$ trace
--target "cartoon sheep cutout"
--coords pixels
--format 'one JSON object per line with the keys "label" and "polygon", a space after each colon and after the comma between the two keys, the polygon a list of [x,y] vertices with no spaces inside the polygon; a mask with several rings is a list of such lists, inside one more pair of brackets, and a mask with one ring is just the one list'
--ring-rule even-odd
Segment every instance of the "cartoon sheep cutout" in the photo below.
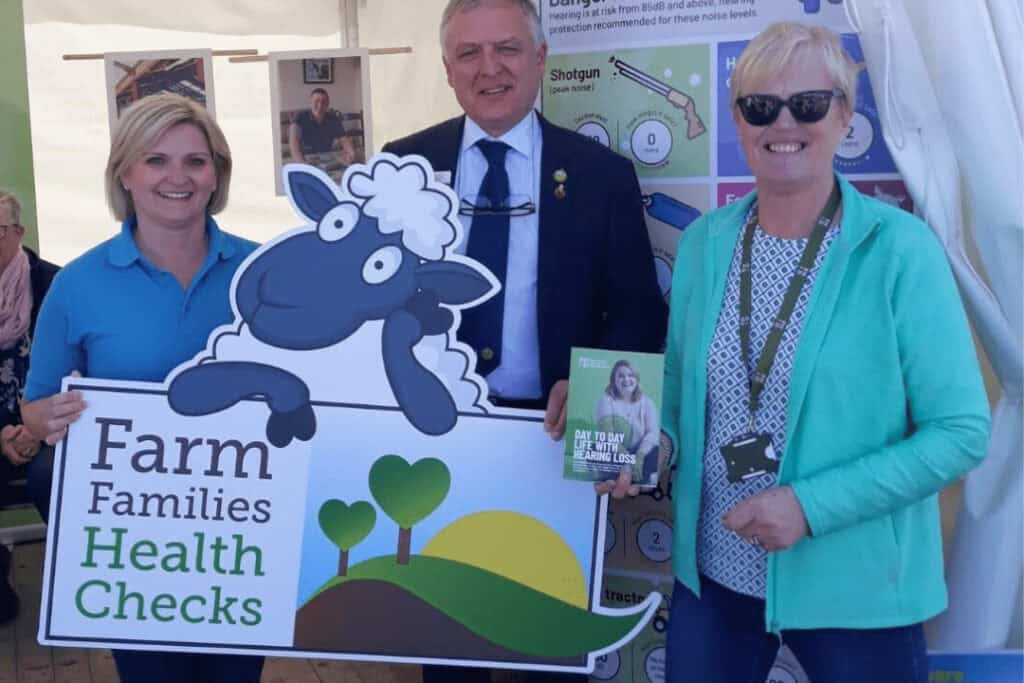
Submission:
{"label": "cartoon sheep cutout", "polygon": [[[247,398],[265,401],[270,410],[265,433],[271,444],[283,448],[294,439],[311,440],[317,429],[312,399],[379,405],[396,405],[416,430],[429,435],[445,434],[455,426],[459,410],[486,411],[486,382],[472,371],[476,361],[472,349],[454,339],[461,309],[476,305],[496,294],[500,286],[485,266],[453,252],[463,237],[452,189],[435,181],[429,163],[421,157],[402,157],[384,153],[347,170],[340,189],[326,174],[308,165],[290,164],[284,168],[284,185],[294,209],[310,223],[283,235],[253,252],[236,274],[230,291],[236,322],[213,331],[207,350],[169,375],[168,399],[174,412],[191,416],[213,414]],[[384,378],[370,378],[376,367]]]}

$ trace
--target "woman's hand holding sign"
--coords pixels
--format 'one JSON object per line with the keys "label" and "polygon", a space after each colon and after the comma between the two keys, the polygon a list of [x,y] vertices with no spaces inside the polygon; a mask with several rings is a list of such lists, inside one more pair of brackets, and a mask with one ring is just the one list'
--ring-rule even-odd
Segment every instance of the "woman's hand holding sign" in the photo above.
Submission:
{"label": "woman's hand holding sign", "polygon": [[[50,445],[54,445],[65,436],[69,424],[75,421],[87,406],[79,391],[67,391],[33,401],[28,401],[21,404],[22,421],[36,437]],[[82,375],[77,371],[73,371],[71,376],[78,377]]]}

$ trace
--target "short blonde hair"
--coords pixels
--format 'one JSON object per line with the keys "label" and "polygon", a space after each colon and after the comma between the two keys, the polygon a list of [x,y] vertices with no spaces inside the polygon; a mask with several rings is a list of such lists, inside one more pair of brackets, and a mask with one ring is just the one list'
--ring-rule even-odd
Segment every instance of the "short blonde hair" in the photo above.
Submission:
{"label": "short blonde hair", "polygon": [[835,87],[843,93],[841,105],[849,116],[853,113],[856,100],[856,87],[858,74],[864,66],[853,61],[843,47],[839,35],[825,27],[794,22],[777,22],[768,26],[749,43],[743,51],[731,75],[730,92],[730,106],[735,110],[737,98],[754,93],[752,89],[782,71],[791,61],[800,49],[809,48],[817,51]]}
{"label": "short blonde hair", "polygon": [[20,224],[21,212],[21,204],[14,193],[6,189],[0,188],[0,207],[6,206],[10,209],[11,221],[15,224]]}
{"label": "short blonde hair", "polygon": [[167,130],[176,125],[186,123],[194,125],[204,134],[210,149],[217,177],[217,189],[212,193],[207,210],[211,215],[220,212],[227,204],[232,165],[230,148],[220,128],[205,108],[188,98],[173,94],[158,94],[145,97],[130,107],[119,121],[113,136],[105,174],[106,195],[108,204],[115,218],[122,222],[136,213],[130,193],[122,185],[121,176],[150,150]]}

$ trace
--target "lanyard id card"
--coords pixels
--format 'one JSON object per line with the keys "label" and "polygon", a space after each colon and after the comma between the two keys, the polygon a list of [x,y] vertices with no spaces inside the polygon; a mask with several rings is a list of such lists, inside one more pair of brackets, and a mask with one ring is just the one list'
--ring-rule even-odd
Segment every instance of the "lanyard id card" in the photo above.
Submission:
{"label": "lanyard id card", "polygon": [[728,481],[735,484],[745,480],[765,474],[778,472],[779,461],[774,451],[769,434],[762,433],[742,436],[720,447],[720,451],[726,464]]}
{"label": "lanyard id card", "polygon": [[[772,446],[770,434],[755,432],[755,417],[759,409],[761,394],[771,370],[784,333],[802,290],[809,278],[828,229],[834,218],[841,200],[838,184],[834,183],[830,196],[812,230],[797,267],[791,277],[778,312],[775,317],[749,382],[749,432],[734,439],[720,448],[727,467],[727,478],[730,483],[737,483],[756,476],[778,472],[779,461]],[[756,207],[743,230],[739,287],[739,337],[744,367],[751,367],[752,276],[752,255],[755,229],[758,222]]]}

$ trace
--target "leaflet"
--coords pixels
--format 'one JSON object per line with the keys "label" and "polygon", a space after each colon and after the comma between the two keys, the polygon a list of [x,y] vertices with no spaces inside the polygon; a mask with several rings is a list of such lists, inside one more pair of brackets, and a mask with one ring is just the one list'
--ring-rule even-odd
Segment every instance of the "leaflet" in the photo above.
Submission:
{"label": "leaflet", "polygon": [[661,354],[601,350],[586,348],[572,348],[569,386],[568,411],[566,428],[564,477],[568,479],[600,481],[616,479],[624,467],[630,469],[633,482],[641,486],[656,486],[663,458],[660,447],[660,420],[664,359]]}

